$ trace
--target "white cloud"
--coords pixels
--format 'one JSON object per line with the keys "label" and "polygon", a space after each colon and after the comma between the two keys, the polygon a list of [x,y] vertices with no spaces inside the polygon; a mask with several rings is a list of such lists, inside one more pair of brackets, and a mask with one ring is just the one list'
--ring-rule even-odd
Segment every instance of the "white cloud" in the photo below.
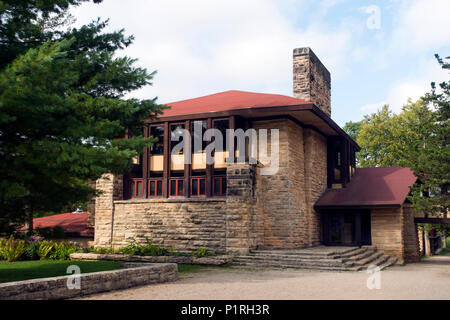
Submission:
{"label": "white cloud", "polygon": [[361,107],[361,109],[365,114],[372,113],[381,108],[384,104],[389,104],[392,110],[397,113],[401,111],[402,106],[408,102],[408,99],[415,101],[431,90],[431,82],[440,83],[444,81],[448,81],[448,72],[442,69],[435,59],[430,59],[424,61],[418,65],[414,72],[407,76],[399,79],[391,84],[391,85],[387,91],[386,99],[380,102],[368,104]]}
{"label": "white cloud", "polygon": [[406,50],[427,50],[431,48],[438,48],[442,46],[450,44],[450,33],[448,12],[450,12],[450,1],[446,0],[418,0],[414,1],[409,1],[402,6],[399,13],[398,23],[393,32],[392,42],[395,49],[403,51]]}
{"label": "white cloud", "polygon": [[[152,87],[145,88],[132,95],[142,98],[160,97],[160,102],[168,102],[232,89],[292,94],[292,50],[297,47],[310,46],[333,75],[333,80],[345,77],[349,69],[347,61],[348,53],[352,48],[351,32],[344,28],[334,28],[319,20],[302,29],[294,26],[296,21],[287,18],[286,7],[297,8],[296,19],[306,18],[304,7],[309,5],[310,0],[287,0],[283,1],[269,0],[235,0],[221,1],[199,0],[146,1],[132,0],[126,2],[110,0],[99,5],[87,4],[73,11],[80,25],[86,23],[96,16],[111,17],[111,29],[126,28],[126,33],[135,35],[136,41],[125,53],[130,56],[139,58],[139,64],[151,70],[159,70]],[[333,6],[336,1],[327,1],[325,7]]]}

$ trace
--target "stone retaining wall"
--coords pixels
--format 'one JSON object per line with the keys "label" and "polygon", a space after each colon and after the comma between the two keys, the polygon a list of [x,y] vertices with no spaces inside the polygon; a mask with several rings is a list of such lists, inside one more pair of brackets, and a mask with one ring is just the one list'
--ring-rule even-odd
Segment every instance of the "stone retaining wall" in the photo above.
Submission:
{"label": "stone retaining wall", "polygon": [[214,266],[230,264],[233,260],[233,256],[226,255],[220,256],[209,256],[205,257],[187,256],[134,256],[119,254],[105,254],[83,253],[75,253],[70,256],[72,260],[104,261],[142,262],[147,263],[171,263],[182,264],[205,265],[216,265]]}
{"label": "stone retaining wall", "polygon": [[104,292],[108,291],[124,289],[151,284],[174,281],[178,278],[177,264],[148,264],[144,266],[110,271],[82,274],[80,276],[80,289],[69,290],[67,286],[69,279],[74,276],[65,276],[50,278],[38,279],[0,284],[0,300],[58,300],[72,298]]}

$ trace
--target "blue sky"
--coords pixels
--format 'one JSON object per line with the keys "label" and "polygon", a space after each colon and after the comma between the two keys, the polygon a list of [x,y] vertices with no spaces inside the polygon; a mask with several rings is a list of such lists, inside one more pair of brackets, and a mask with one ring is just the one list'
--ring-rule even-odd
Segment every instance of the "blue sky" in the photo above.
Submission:
{"label": "blue sky", "polygon": [[342,126],[348,121],[359,121],[364,115],[375,111],[384,104],[389,104],[397,112],[408,98],[416,99],[429,90],[431,81],[445,81],[449,75],[440,69],[434,58],[435,53],[445,56],[450,56],[450,0],[374,0],[370,1],[338,0],[313,1],[309,0],[129,0],[105,0],[101,5],[85,4],[73,11],[78,25],[87,23],[97,17],[110,18],[110,30],[125,28],[127,34],[135,34],[136,42],[122,53],[139,59],[138,65],[145,67],[150,71],[158,70],[153,85],[135,92],[131,95],[142,99],[158,97],[161,104],[228,90],[241,90],[292,95],[292,49],[299,47],[311,47],[332,74],[332,118]]}

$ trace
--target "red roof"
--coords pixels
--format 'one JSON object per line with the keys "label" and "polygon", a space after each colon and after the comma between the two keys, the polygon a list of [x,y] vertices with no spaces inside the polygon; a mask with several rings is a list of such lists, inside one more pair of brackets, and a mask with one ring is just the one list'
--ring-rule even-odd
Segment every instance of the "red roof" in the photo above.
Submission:
{"label": "red roof", "polygon": [[374,168],[367,168],[357,169],[355,175],[345,189],[329,189],[320,197],[315,206],[319,208],[334,207],[360,207],[383,206],[401,206],[405,201],[410,191],[409,187],[413,185],[417,179],[414,174],[409,168],[397,167],[378,167]]}
{"label": "red roof", "polygon": [[[33,219],[33,226],[35,230],[45,228],[53,228],[57,226],[61,226],[65,229],[66,233],[85,234],[93,234],[94,232],[93,228],[88,228],[88,213],[84,212],[85,213],[67,213],[44,217],[38,218]],[[19,230],[25,230],[23,228]]]}
{"label": "red roof", "polygon": [[172,108],[164,110],[162,117],[169,116],[175,116],[191,114],[214,112],[263,107],[270,107],[289,106],[305,104],[309,104],[310,102],[304,100],[277,94],[266,94],[232,90],[191,99],[165,104]]}

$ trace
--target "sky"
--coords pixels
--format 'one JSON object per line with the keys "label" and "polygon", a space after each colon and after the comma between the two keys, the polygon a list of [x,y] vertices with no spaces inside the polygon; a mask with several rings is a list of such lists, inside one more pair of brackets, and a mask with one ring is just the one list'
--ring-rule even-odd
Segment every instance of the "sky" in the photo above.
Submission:
{"label": "sky", "polygon": [[359,121],[367,114],[374,112],[386,103],[397,113],[409,98],[415,100],[430,90],[430,83],[448,80],[448,74],[441,69],[434,57],[435,52],[443,57],[450,56],[450,0],[321,0],[126,0],[105,0],[100,4],[86,3],[72,10],[77,21],[75,26],[83,25],[97,18],[110,19],[108,30],[125,29],[126,34],[135,36],[135,42],[120,54],[139,59],[137,65],[157,72],[151,85],[134,92],[130,96],[143,99],[158,97],[158,103],[168,103],[229,90],[235,90],[292,95],[292,53],[294,48],[310,47],[332,74],[332,119],[342,126],[349,121]]}

